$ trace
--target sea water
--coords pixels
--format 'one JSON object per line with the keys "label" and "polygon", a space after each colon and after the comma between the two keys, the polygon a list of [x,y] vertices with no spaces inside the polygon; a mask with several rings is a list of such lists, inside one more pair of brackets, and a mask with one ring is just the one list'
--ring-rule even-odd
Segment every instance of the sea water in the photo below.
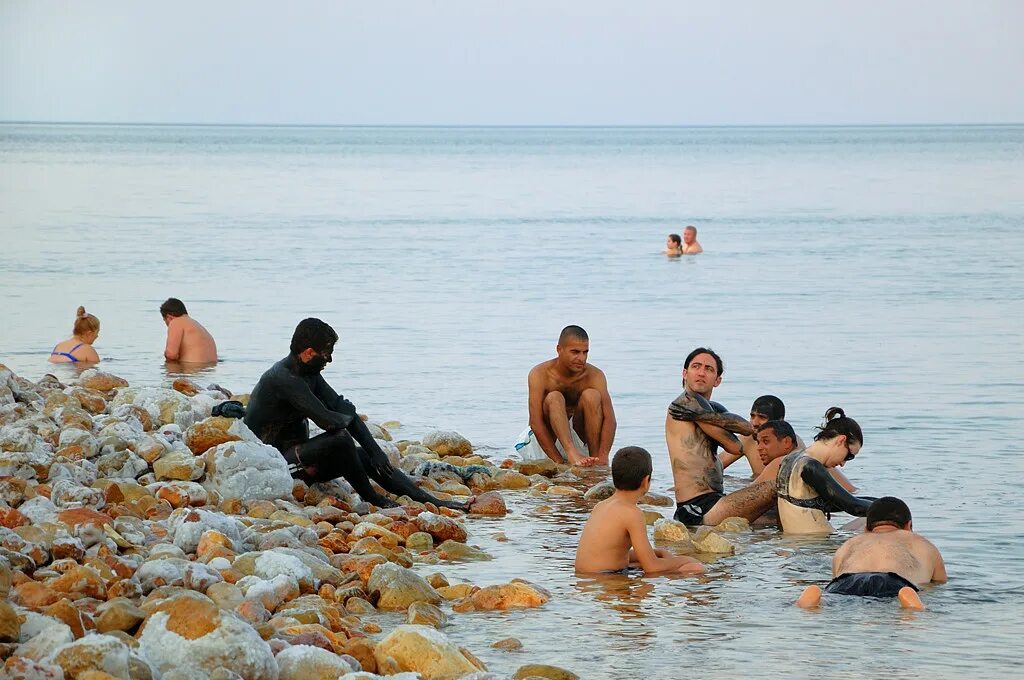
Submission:
{"label": "sea water", "polygon": [[[2,125],[0,129],[0,361],[32,380],[52,371],[69,380],[73,370],[44,363],[53,344],[69,336],[78,304],[103,322],[97,348],[105,368],[137,384],[164,384],[162,300],[178,296],[216,338],[223,362],[193,379],[247,392],[269,364],[286,354],[291,331],[301,318],[318,315],[341,335],[326,378],[375,420],[401,420],[396,437],[414,439],[435,428],[459,430],[490,456],[503,457],[527,421],[525,376],[532,365],[553,356],[559,329],[574,322],[591,333],[591,362],[606,372],[619,425],[615,446],[644,445],[655,458],[654,490],[672,494],[663,429],[666,405],[679,393],[682,358],[697,345],[712,346],[726,361],[716,399],[743,415],[758,394],[778,394],[799,434],[808,440],[828,406],[841,405],[865,430],[863,453],[844,470],[866,495],[900,495],[914,511],[914,527],[943,551],[951,581],[923,591],[926,613],[903,613],[891,603],[829,597],[820,612],[792,608],[804,584],[826,582],[834,549],[850,534],[794,539],[765,529],[739,538],[739,554],[712,561],[705,578],[578,578],[572,572],[574,549],[588,507],[583,501],[507,494],[514,514],[501,521],[473,520],[471,540],[495,556],[494,561],[441,568],[451,579],[486,584],[523,576],[552,590],[552,602],[539,609],[503,614],[458,614],[445,633],[503,674],[527,662],[555,663],[588,678],[779,677],[904,677],[1019,676],[1024,566],[1022,503],[1024,256],[1024,127],[687,128],[309,128]],[[694,224],[706,253],[672,261],[660,255],[666,236]],[[741,461],[727,471],[727,488],[742,486],[750,473]],[[494,651],[489,643],[512,635],[524,642],[521,652]]]}

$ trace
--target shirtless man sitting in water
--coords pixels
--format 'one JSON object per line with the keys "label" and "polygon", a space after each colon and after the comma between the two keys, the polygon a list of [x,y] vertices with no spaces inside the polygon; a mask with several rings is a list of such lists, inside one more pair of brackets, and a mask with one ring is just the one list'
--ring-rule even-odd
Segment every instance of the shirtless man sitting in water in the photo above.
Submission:
{"label": "shirtless man sitting in water", "polygon": [[739,454],[742,445],[733,433],[752,435],[753,429],[747,421],[709,400],[715,387],[720,384],[724,367],[721,358],[710,348],[698,347],[687,356],[683,368],[684,392],[669,406],[665,429],[666,438],[674,480],[677,505],[675,518],[687,525],[716,525],[728,517],[737,516],[753,521],[771,507],[775,499],[775,483],[767,481],[756,483],[726,496],[724,492],[722,465],[715,451],[720,444],[728,453]]}
{"label": "shirtless man sitting in water", "polygon": [[[605,375],[600,369],[587,363],[589,348],[589,337],[584,329],[571,324],[562,330],[556,348],[556,358],[540,363],[529,371],[528,386],[529,423],[532,436],[544,455],[560,464],[566,459],[573,465],[607,465],[616,430],[616,421]],[[517,448],[523,454],[536,448],[527,445]]]}
{"label": "shirtless man sitting in water", "polygon": [[687,255],[695,255],[703,252],[703,248],[696,239],[697,235],[697,228],[691,225],[685,228],[683,234],[683,243],[682,254]]}
{"label": "shirtless man sitting in water", "polygon": [[[826,593],[887,598],[897,597],[903,608],[925,609],[918,594],[918,585],[934,582],[941,583],[947,580],[944,562],[938,549],[928,540],[914,532],[910,510],[902,500],[892,497],[883,497],[873,502],[868,510],[865,532],[845,542],[835,553],[832,565],[833,580],[823,589]],[[817,586],[809,586],[795,604],[808,609],[821,603],[822,589]]]}
{"label": "shirtless man sitting in water", "polygon": [[692,574],[703,573],[704,567],[698,560],[685,556],[677,556],[661,549],[654,549],[649,541],[643,513],[637,506],[637,502],[650,488],[652,469],[651,455],[641,447],[626,447],[615,453],[611,468],[615,494],[594,506],[581,534],[576,554],[575,565],[577,573],[628,573],[632,569],[641,569],[645,574],[674,572]]}
{"label": "shirtless man sitting in water", "polygon": [[168,298],[160,307],[160,312],[167,327],[167,338],[164,355],[166,360],[184,363],[212,363],[218,360],[216,344],[212,336],[201,324],[190,317],[183,302],[176,298]]}

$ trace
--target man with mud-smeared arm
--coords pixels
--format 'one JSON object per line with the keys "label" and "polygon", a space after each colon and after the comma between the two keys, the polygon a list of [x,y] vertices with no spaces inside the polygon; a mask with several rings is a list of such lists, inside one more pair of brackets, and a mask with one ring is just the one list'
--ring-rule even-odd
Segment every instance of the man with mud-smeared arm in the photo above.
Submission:
{"label": "man with mud-smeared arm", "polygon": [[749,435],[753,433],[751,425],[741,417],[727,412],[724,407],[709,401],[714,388],[720,384],[724,367],[721,358],[710,348],[698,347],[687,356],[683,370],[684,392],[669,406],[665,429],[677,500],[676,519],[688,525],[715,525],[730,516],[740,516],[752,521],[765,512],[775,500],[775,485],[767,482],[756,483],[726,496],[724,492],[722,465],[715,451],[720,444],[728,453],[739,454],[743,448],[734,433]]}
{"label": "man with mud-smeared arm", "polygon": [[[369,482],[371,478],[387,491],[399,496],[404,495],[415,501],[466,510],[468,504],[440,500],[418,487],[401,471],[393,467],[350,401],[337,394],[323,378],[322,371],[331,360],[338,335],[327,323],[315,318],[306,318],[297,325],[291,341],[290,354],[266,371],[253,389],[244,419],[245,423],[261,441],[278,449],[288,463],[293,477],[312,484],[344,476],[364,501],[380,507],[396,507],[396,502],[378,493]],[[326,432],[310,439],[308,425],[310,419]]]}
{"label": "man with mud-smeared arm", "polygon": [[616,421],[605,375],[599,368],[587,364],[589,349],[589,337],[584,329],[571,324],[562,330],[556,348],[557,357],[534,366],[528,375],[530,429],[543,453],[556,462],[564,462],[562,451],[571,465],[607,465],[616,429]]}

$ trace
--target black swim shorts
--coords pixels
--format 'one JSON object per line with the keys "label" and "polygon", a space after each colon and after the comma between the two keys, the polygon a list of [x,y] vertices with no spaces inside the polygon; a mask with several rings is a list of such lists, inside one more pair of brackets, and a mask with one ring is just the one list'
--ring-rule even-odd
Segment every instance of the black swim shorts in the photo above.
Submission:
{"label": "black swim shorts", "polygon": [[677,509],[674,516],[676,520],[690,526],[702,525],[704,515],[711,510],[720,499],[724,497],[723,493],[712,491],[690,499],[686,501],[677,503]]}
{"label": "black swim shorts", "polygon": [[825,588],[824,592],[836,594],[885,598],[895,598],[903,587],[911,587],[916,591],[920,590],[917,586],[898,574],[891,572],[862,572],[860,573],[844,573],[832,580]]}

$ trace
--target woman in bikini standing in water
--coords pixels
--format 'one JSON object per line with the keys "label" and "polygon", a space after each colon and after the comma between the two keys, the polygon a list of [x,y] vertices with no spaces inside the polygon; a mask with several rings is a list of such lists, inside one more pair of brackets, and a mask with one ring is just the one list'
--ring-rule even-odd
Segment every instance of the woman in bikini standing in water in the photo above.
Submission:
{"label": "woman in bikini standing in water", "polygon": [[86,312],[84,307],[80,306],[77,311],[72,337],[57,344],[52,351],[48,359],[49,363],[72,363],[99,362],[100,358],[92,345],[98,337],[100,327],[100,323],[97,317]]}

